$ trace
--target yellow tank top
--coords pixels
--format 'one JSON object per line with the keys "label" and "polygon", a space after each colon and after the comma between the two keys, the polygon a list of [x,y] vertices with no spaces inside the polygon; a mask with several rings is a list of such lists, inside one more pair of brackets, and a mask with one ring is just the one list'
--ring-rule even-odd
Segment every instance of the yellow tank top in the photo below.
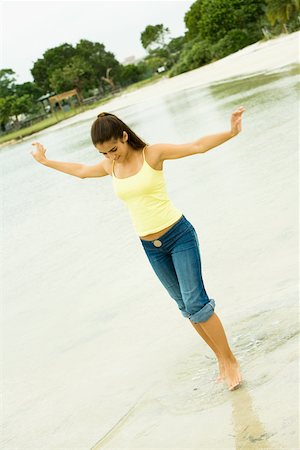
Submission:
{"label": "yellow tank top", "polygon": [[144,149],[143,151],[143,165],[140,171],[135,175],[125,178],[117,178],[114,174],[114,162],[113,160],[112,171],[113,184],[116,195],[125,202],[128,209],[136,231],[140,237],[155,233],[175,223],[182,215],[180,211],[174,207],[168,196],[163,171],[154,169],[148,164],[145,158]]}

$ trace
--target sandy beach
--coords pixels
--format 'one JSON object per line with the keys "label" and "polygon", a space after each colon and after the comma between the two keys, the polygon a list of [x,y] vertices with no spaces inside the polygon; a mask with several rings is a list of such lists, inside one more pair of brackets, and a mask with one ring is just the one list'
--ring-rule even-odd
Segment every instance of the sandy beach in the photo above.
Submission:
{"label": "sandy beach", "polygon": [[[101,106],[101,110],[116,111],[128,106],[150,100],[156,96],[165,95],[179,92],[187,88],[204,85],[235,77],[239,78],[253,74],[263,73],[295,63],[299,63],[300,37],[300,32],[296,32],[289,35],[284,35],[264,42],[260,41],[222,59],[186,73],[177,76],[173,78],[165,78],[153,85],[147,86],[126,94],[121,95]],[[95,110],[90,110],[51,127],[53,129],[58,129],[68,124],[75,123],[79,121],[94,118],[96,114]],[[96,110],[98,113],[99,107]]]}
{"label": "sandy beach", "polygon": [[[115,98],[101,108],[121,114],[150,142],[188,142],[201,135],[223,130],[228,126],[231,109],[243,103],[246,108],[243,133],[206,154],[167,162],[165,170],[170,198],[194,225],[199,237],[205,284],[209,295],[216,300],[216,312],[221,317],[231,346],[241,365],[244,383],[237,391],[229,392],[224,384],[215,384],[217,364],[210,350],[181,315],[149,266],[125,209],[113,193],[110,177],[80,180],[36,164],[29,154],[32,136],[17,144],[4,147],[0,153],[3,188],[3,291],[5,295],[3,314],[3,429],[0,444],[5,450],[195,450],[299,450],[299,399],[298,218],[298,133],[299,111],[295,101],[299,93],[299,32],[248,47],[215,63]],[[90,125],[98,110],[87,111],[35,135],[46,146],[48,159],[95,164],[100,157],[90,143]]]}

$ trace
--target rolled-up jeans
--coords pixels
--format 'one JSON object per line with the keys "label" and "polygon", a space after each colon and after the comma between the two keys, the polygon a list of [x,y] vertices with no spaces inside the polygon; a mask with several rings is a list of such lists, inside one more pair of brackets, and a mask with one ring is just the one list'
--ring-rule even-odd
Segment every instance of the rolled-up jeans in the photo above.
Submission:
{"label": "rolled-up jeans", "polygon": [[159,279],[170,295],[176,302],[183,316],[189,318],[193,323],[206,322],[214,312],[215,305],[215,301],[209,298],[206,292],[202,278],[200,253],[198,237],[192,224],[183,215],[168,231],[156,240],[150,241],[140,238],[140,240],[152,267]]}

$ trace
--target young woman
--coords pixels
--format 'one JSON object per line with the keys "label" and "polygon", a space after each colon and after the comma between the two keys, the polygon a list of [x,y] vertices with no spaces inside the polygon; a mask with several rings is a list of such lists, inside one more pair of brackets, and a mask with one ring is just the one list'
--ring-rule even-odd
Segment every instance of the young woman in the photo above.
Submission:
{"label": "young woman", "polygon": [[160,144],[148,145],[135,134],[126,124],[113,114],[101,112],[92,125],[91,132],[92,141],[97,150],[106,158],[93,166],[83,164],[48,160],[45,155],[46,149],[38,142],[32,144],[36,148],[30,153],[38,162],[46,166],[80,178],[111,176],[116,194],[126,203],[136,231],[147,256],[156,274],[170,295],[177,303],[179,309],[214,352],[218,360],[220,373],[216,381],[226,380],[230,391],[239,387],[241,380],[239,365],[230,348],[222,325],[214,310],[216,302],[207,295],[202,278],[199,245],[195,230],[192,225],[172,203],[167,195],[163,171],[163,161],[170,159],[175,159],[206,152],[230,139],[241,131],[241,121],[244,108],[240,107],[231,114],[231,130],[222,133],[205,136],[193,142],[185,144]]}

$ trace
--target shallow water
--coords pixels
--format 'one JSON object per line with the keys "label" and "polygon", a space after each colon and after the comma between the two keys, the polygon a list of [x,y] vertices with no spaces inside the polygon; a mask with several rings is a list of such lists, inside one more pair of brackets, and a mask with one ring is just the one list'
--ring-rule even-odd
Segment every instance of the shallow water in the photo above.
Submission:
{"label": "shallow water", "polygon": [[[116,449],[165,449],[200,448],[229,449],[296,449],[298,444],[297,423],[297,357],[298,311],[297,306],[298,226],[298,114],[296,99],[299,91],[298,68],[294,65],[275,71],[183,90],[175,94],[155,97],[115,111],[149,142],[188,142],[203,135],[227,129],[231,110],[242,103],[246,108],[243,134],[206,154],[164,163],[171,198],[198,230],[206,289],[217,304],[216,311],[223,320],[233,349],[241,363],[245,379],[244,388],[229,394],[224,386],[215,384],[216,364],[210,351],[181,316],[152,273],[123,205],[114,197],[110,178],[80,180],[38,165],[29,154],[30,141],[1,149],[3,264],[2,351],[3,423],[2,446],[7,450],[23,448],[45,450],[105,448]],[[45,145],[49,159],[96,163],[100,158],[91,145],[89,135],[90,119],[59,128],[46,130],[34,138]]]}

